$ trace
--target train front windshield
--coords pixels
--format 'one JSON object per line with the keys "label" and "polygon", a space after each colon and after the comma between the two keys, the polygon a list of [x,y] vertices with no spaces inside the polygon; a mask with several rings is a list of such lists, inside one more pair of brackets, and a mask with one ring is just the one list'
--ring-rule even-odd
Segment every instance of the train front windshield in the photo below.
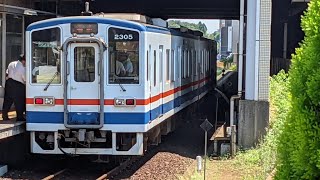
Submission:
{"label": "train front windshield", "polygon": [[52,78],[52,84],[61,84],[60,63],[60,52],[59,47],[61,46],[60,37],[60,28],[51,28],[53,29],[48,29],[32,32],[32,56],[31,69],[32,83],[41,84],[47,84]]}
{"label": "train front windshield", "polygon": [[109,38],[108,36],[109,42],[108,41],[109,49],[109,84],[139,84],[139,33],[135,31],[128,30],[117,28],[113,28],[109,28],[108,32]]}

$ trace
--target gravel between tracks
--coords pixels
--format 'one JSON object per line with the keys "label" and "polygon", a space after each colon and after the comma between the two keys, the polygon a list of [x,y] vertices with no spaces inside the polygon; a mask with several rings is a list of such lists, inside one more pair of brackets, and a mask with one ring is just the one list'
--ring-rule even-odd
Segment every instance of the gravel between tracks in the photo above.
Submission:
{"label": "gravel between tracks", "polygon": [[184,157],[177,154],[166,152],[159,152],[149,161],[144,165],[129,178],[128,179],[160,179],[177,179],[176,175],[179,174],[183,174],[186,170],[188,166],[192,163],[193,159]]}

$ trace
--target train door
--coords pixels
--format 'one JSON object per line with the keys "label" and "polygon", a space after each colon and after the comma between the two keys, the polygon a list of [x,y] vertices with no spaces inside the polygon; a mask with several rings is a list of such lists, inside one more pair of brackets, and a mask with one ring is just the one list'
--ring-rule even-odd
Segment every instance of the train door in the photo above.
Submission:
{"label": "train door", "polygon": [[96,126],[100,124],[99,113],[100,115],[100,106],[99,102],[100,98],[99,73],[99,48],[98,44],[94,43],[70,43],[68,50],[68,59],[67,63],[68,73],[67,93],[68,105],[67,107],[68,111],[68,119],[67,124],[76,127],[82,126],[85,127]]}
{"label": "train door", "polygon": [[160,112],[160,95],[159,76],[160,75],[159,70],[159,61],[158,57],[157,52],[156,50],[153,50],[151,58],[150,57],[151,63],[151,74],[152,74],[150,78],[150,92],[151,90],[150,97],[150,112],[151,110],[150,116],[150,120],[153,120],[159,117],[161,113]]}

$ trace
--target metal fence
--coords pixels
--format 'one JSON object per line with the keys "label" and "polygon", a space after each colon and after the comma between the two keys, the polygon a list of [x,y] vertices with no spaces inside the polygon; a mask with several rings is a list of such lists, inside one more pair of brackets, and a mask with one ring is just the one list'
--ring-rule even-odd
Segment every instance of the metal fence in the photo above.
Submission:
{"label": "metal fence", "polygon": [[289,72],[288,71],[290,67],[291,61],[291,59],[286,59],[282,58],[272,57],[270,63],[270,74],[271,76],[277,74],[281,69],[285,70],[285,72]]}

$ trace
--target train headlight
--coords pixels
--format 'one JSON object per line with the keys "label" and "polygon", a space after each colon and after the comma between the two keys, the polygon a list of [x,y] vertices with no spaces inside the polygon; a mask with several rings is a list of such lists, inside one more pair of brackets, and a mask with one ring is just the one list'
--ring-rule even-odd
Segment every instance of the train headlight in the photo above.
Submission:
{"label": "train headlight", "polygon": [[116,106],[124,106],[125,104],[125,99],[115,99],[114,104]]}
{"label": "train headlight", "polygon": [[136,106],[136,100],[133,98],[129,98],[123,97],[121,98],[115,98],[114,101],[114,105],[117,106]]}
{"label": "train headlight", "polygon": [[54,98],[52,97],[45,97],[44,100],[44,104],[49,105],[54,105]]}

